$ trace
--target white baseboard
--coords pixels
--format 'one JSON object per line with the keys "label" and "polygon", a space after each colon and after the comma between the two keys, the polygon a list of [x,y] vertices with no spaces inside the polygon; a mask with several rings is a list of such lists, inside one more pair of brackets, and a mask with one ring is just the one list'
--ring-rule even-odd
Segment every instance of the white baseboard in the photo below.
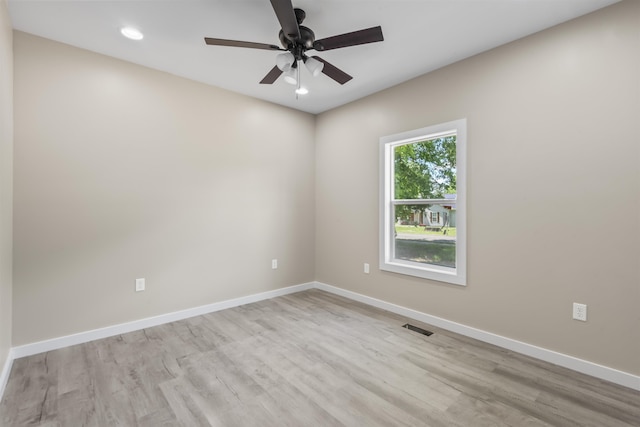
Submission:
{"label": "white baseboard", "polygon": [[135,331],[167,323],[239,306],[306,290],[314,287],[314,283],[306,283],[228,300],[147,318],[61,337],[19,346],[12,349],[14,358],[19,358],[41,353],[61,348],[84,343],[121,334]]}
{"label": "white baseboard", "polygon": [[598,378],[633,389],[640,391],[640,377],[632,374],[543,348],[505,337],[431,315],[364,295],[315,281],[314,288],[332,293],[404,316],[415,320],[485,342],[522,354]]}
{"label": "white baseboard", "polygon": [[14,359],[121,334],[242,305],[269,299],[314,288],[338,295],[379,308],[447,330],[507,349],[522,354],[633,389],[640,391],[640,377],[632,374],[543,348],[505,337],[374,298],[319,282],[311,282],[224,301],[135,321],[25,345],[12,348],[0,375],[0,400],[4,391]]}
{"label": "white baseboard", "polygon": [[14,357],[13,349],[10,349],[7,356],[7,359],[4,364],[0,373],[0,402],[7,384],[15,356]]}

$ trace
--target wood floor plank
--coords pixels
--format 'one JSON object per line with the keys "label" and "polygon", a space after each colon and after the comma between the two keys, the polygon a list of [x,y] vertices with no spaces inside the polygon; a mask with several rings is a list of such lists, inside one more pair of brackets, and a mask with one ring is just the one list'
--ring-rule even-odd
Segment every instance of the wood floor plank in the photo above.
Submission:
{"label": "wood floor plank", "polygon": [[[531,427],[561,426],[640,427],[640,393],[427,325],[319,290],[310,290],[15,360],[0,408],[0,425],[9,427],[144,426],[279,426],[420,426],[439,427],[498,426]],[[434,332],[429,338],[401,327],[407,322]]]}

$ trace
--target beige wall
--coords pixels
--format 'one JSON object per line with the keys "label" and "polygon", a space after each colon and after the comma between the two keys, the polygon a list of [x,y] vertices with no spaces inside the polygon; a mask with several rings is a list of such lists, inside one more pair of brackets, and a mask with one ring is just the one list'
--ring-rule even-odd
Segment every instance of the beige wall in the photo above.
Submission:
{"label": "beige wall", "polygon": [[9,18],[6,1],[0,0],[0,373],[5,365],[11,344],[12,314],[12,202],[13,146],[13,63],[12,28]]}
{"label": "beige wall", "polygon": [[[311,281],[314,277],[314,116],[292,110],[23,33],[14,32],[15,89],[15,180],[14,315],[13,342],[14,346]],[[147,291],[135,294],[133,281],[141,276],[147,279]],[[271,258],[279,258],[279,269],[271,270]]]}
{"label": "beige wall", "polygon": [[[640,109],[639,2],[628,1],[454,65],[322,115],[315,117],[18,32],[14,33],[15,67],[15,185],[13,346],[24,344],[313,280],[320,281],[635,374],[640,374],[640,311],[635,307],[640,298],[640,127],[636,119]],[[362,262],[378,263],[378,141],[381,136],[464,117],[468,119],[469,149],[468,286],[463,288],[378,271],[363,275]],[[10,306],[2,305],[1,357],[8,347]],[[589,322],[571,321],[571,302],[589,304]],[[11,246],[3,237],[3,296],[12,295],[5,255]],[[10,33],[3,27],[1,54],[11,60]],[[147,277],[147,292],[133,293],[135,277]],[[7,214],[12,197],[3,196],[1,213]],[[11,176],[11,164],[2,163],[2,177]],[[11,117],[10,101],[2,112],[0,121]],[[270,270],[270,259],[279,257],[279,270]],[[11,84],[1,81],[0,91],[10,91]]]}
{"label": "beige wall", "polygon": [[[640,24],[640,2],[628,1],[469,59],[318,116],[316,134],[316,280],[467,325],[640,375],[640,166]],[[468,118],[468,287],[461,287],[381,272],[374,268],[369,275],[362,274],[363,262],[378,264],[378,137],[464,117]],[[570,319],[573,301],[588,304],[588,323]]]}

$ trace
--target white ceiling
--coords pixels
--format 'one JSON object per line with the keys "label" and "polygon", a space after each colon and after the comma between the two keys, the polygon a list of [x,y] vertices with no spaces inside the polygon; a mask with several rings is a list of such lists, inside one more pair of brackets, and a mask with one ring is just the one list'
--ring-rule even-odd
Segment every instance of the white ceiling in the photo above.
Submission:
{"label": "white ceiling", "polygon": [[[296,98],[293,87],[279,78],[272,86],[258,83],[275,64],[275,57],[280,52],[204,45],[204,37],[232,39],[279,45],[278,37],[279,23],[268,0],[109,0],[9,0],[9,11],[15,29],[97,52],[307,112],[319,113],[344,104],[468,57],[617,2],[619,0],[293,0],[293,5],[306,11],[305,25],[314,31],[317,39],[381,25],[385,40],[381,42],[322,52],[320,56],[355,78],[342,86],[324,75],[314,78],[303,67],[301,83],[309,89],[309,94]],[[146,35],[142,41],[131,41],[120,35],[119,29],[125,25],[136,26]]]}

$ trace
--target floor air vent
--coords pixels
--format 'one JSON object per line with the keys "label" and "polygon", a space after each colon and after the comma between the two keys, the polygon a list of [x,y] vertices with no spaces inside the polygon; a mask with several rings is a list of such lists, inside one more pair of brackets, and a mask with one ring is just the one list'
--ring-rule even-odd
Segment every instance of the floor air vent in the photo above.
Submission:
{"label": "floor air vent", "polygon": [[417,332],[426,336],[430,336],[434,333],[432,332],[410,324],[406,324],[402,327],[416,332]]}

